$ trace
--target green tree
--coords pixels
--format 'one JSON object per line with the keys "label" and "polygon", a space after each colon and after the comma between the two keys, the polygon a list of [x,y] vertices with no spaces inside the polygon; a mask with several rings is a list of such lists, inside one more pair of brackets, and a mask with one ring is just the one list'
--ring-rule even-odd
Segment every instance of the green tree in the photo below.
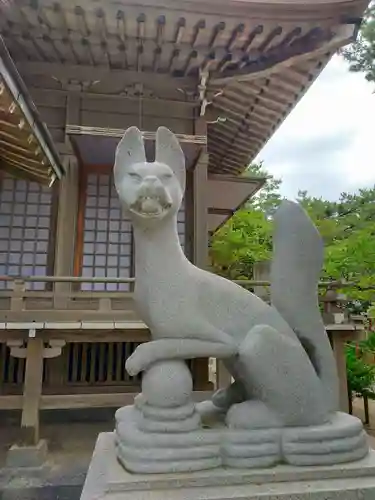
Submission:
{"label": "green tree", "polygon": [[349,343],[346,348],[346,358],[347,370],[348,384],[351,390],[353,396],[362,396],[367,393],[372,392],[372,388],[375,382],[375,365],[366,361],[364,354],[373,351],[369,351],[366,346],[359,346],[354,343]]}
{"label": "green tree", "polygon": [[350,64],[350,70],[356,72],[364,72],[366,79],[371,82],[375,82],[375,2],[372,1],[369,6],[365,14],[360,30],[357,41],[352,44],[347,48],[342,51],[344,57]]}
{"label": "green tree", "polygon": [[338,201],[331,202],[316,198],[310,197],[304,192],[299,193],[299,202],[303,205],[318,228],[325,242],[325,260],[322,278],[332,280],[344,280],[357,283],[359,287],[354,287],[346,291],[351,298],[366,301],[374,301],[375,295],[375,188],[359,189],[357,194],[342,193]]}
{"label": "green tree", "polygon": [[[325,246],[325,258],[322,279],[355,282],[358,286],[344,290],[350,298],[359,302],[359,307],[367,306],[375,301],[375,188],[360,189],[356,194],[342,193],[338,201],[328,201],[321,198],[311,197],[306,192],[300,191],[297,199],[305,208],[322,235]],[[213,237],[211,248],[211,259],[214,271],[233,279],[252,278],[254,263],[272,259],[272,238],[273,228],[272,215],[282,199],[279,191],[280,181],[267,174],[262,165],[251,165],[245,175],[267,176],[268,184],[242,209],[237,212]]]}
{"label": "green tree", "polygon": [[246,206],[249,209],[261,209],[268,216],[272,215],[279,205],[282,199],[279,191],[282,183],[281,179],[277,179],[266,170],[263,165],[263,162],[251,164],[246,170],[243,175],[246,177],[254,177],[265,178],[266,182],[257,195],[250,199]]}
{"label": "green tree", "polygon": [[248,279],[253,277],[253,267],[255,262],[270,260],[272,251],[272,223],[260,208],[244,207],[235,214],[215,235],[211,244],[210,253],[212,266],[214,271],[231,279]]}
{"label": "green tree", "polygon": [[280,203],[281,197],[279,190],[282,181],[275,178],[264,169],[263,163],[249,165],[243,176],[266,178],[267,182],[260,191],[221,228],[212,239],[210,253],[212,266],[214,271],[231,279],[252,279],[254,263],[271,259],[272,249],[272,214]]}

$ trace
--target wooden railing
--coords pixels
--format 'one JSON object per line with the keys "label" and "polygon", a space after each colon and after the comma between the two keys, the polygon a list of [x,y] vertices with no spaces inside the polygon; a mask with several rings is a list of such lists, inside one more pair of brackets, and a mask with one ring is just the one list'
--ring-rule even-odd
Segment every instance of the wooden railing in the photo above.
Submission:
{"label": "wooden railing", "polygon": [[[91,278],[50,276],[40,277],[36,276],[11,278],[7,276],[0,276],[0,282],[6,282],[11,285],[8,289],[0,290],[0,322],[23,322],[34,321],[38,322],[51,321],[58,322],[71,321],[139,321],[134,311],[133,298],[132,292],[114,291],[83,291],[75,288],[74,284],[91,283],[134,283],[134,278]],[[27,285],[31,283],[42,283],[51,283],[51,290],[30,290]]]}

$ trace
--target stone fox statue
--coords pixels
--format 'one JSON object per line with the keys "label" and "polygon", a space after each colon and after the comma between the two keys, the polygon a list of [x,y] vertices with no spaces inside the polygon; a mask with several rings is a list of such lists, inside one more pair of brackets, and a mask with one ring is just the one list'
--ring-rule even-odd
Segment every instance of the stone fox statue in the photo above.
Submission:
{"label": "stone fox statue", "polygon": [[[160,360],[211,357],[223,359],[234,380],[233,384],[213,396],[211,407],[228,414],[235,408],[247,408],[249,423],[254,419],[254,427],[259,427],[259,421],[282,426],[309,426],[327,422],[338,405],[338,384],[333,355],[318,308],[317,285],[323,257],[323,245],[318,232],[302,208],[296,203],[284,201],[275,215],[274,252],[271,275],[271,305],[267,304],[255,295],[226,279],[196,267],[185,256],[179,242],[177,227],[177,215],[185,191],[185,158],[177,139],[168,129],[161,127],[157,130],[155,162],[147,162],[141,132],[132,126],[125,133],[117,148],[114,169],[115,184],[122,206],[133,222],[136,251],[135,256],[136,277],[135,301],[141,317],[150,328],[152,341],[140,345],[125,364],[130,375],[135,375]],[[243,411],[231,413],[231,419],[243,418]]]}

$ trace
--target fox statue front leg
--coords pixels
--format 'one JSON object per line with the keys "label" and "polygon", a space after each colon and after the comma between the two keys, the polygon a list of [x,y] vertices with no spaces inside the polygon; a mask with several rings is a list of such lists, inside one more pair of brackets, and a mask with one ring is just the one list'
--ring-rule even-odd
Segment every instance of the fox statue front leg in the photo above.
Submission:
{"label": "fox statue front leg", "polygon": [[202,341],[198,339],[177,339],[163,338],[165,339],[154,340],[146,343],[140,344],[126,362],[126,369],[130,376],[135,376],[140,372],[146,370],[155,363],[163,360],[178,359],[182,360],[200,357],[207,357],[228,358],[234,356],[237,352],[237,347],[234,343],[230,343]]}

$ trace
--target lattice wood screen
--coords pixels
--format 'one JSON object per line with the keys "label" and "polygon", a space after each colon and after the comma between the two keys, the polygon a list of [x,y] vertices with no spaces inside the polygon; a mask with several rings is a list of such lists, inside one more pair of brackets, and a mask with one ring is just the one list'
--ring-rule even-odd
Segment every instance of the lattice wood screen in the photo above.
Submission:
{"label": "lattice wood screen", "polygon": [[[24,180],[17,180],[5,174],[0,183],[0,275],[23,276],[48,275],[48,255],[52,224],[52,191],[48,188],[37,183]],[[33,283],[28,286],[34,289],[41,289],[45,288],[45,283]],[[0,282],[0,288],[5,288],[11,286],[9,282]]]}

